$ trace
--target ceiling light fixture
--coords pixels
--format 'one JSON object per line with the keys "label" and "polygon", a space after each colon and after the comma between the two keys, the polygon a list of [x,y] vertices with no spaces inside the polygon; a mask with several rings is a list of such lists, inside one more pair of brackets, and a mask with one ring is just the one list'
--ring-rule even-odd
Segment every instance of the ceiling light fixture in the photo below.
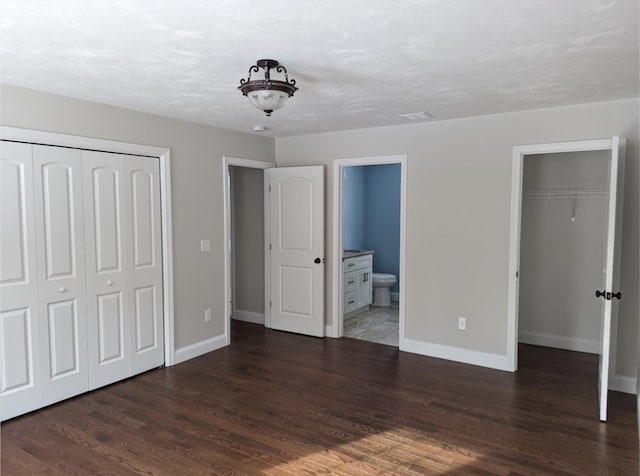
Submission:
{"label": "ceiling light fixture", "polygon": [[[250,67],[247,79],[241,79],[239,88],[243,95],[247,96],[253,106],[265,112],[267,116],[271,116],[272,112],[283,107],[288,99],[298,90],[295,79],[289,80],[286,69],[277,61],[269,59],[259,59],[254,66]],[[284,81],[280,80],[272,80],[269,73],[272,69],[284,75]],[[251,79],[251,74],[259,72],[261,67],[264,71],[264,79]]]}

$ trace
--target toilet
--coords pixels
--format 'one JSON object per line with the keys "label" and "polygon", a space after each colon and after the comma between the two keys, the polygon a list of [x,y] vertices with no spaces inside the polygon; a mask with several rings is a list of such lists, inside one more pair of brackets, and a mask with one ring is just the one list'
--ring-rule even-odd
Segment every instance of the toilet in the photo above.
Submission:
{"label": "toilet", "polygon": [[388,307],[391,303],[390,288],[397,283],[397,279],[394,274],[376,273],[372,273],[373,301],[374,306]]}

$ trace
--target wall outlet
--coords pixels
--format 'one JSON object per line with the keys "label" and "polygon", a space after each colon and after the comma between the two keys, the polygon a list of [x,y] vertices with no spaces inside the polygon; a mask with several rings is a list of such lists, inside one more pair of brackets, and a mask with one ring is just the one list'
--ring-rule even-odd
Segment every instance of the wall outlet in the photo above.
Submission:
{"label": "wall outlet", "polygon": [[210,322],[212,319],[212,310],[210,309],[206,309],[205,312],[205,316],[204,318],[205,322]]}
{"label": "wall outlet", "polygon": [[458,329],[461,330],[466,330],[466,318],[464,317],[458,317]]}
{"label": "wall outlet", "polygon": [[211,250],[211,243],[210,239],[203,239],[205,240],[201,240],[200,244],[201,252],[210,252]]}

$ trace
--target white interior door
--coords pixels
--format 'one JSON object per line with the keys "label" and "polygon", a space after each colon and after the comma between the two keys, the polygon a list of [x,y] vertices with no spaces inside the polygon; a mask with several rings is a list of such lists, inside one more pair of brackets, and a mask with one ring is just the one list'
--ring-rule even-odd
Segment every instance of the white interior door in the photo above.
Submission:
{"label": "white interior door", "polygon": [[2,141],[0,145],[0,419],[5,420],[40,406],[41,398],[40,373],[40,348],[37,291],[36,254],[32,172],[32,145]]}
{"label": "white interior door", "polygon": [[128,261],[125,237],[129,236],[126,202],[124,198],[123,155],[102,152],[82,151],[83,173],[87,285],[87,309],[89,373],[89,387],[94,389],[128,377],[130,373],[130,351],[129,347],[130,331],[127,327],[126,311],[129,307],[130,293],[126,265]]}
{"label": "white interior door", "polygon": [[270,234],[270,297],[271,327],[275,329],[322,337],[324,333],[324,167],[320,166],[274,168],[265,171],[269,186]]}
{"label": "white interior door", "polygon": [[74,149],[33,145],[33,160],[38,268],[38,285],[41,349],[42,404],[46,405],[88,390],[87,341],[86,328],[86,295],[82,195],[82,168],[81,151]]}
{"label": "white interior door", "polygon": [[617,301],[614,307],[614,300],[620,300],[619,285],[620,244],[621,238],[622,216],[622,206],[625,147],[624,139],[614,137],[612,141],[611,156],[609,168],[609,198],[605,265],[604,272],[604,288],[601,295],[603,299],[602,316],[601,346],[599,360],[599,413],[601,422],[607,420],[607,399],[610,365],[611,333],[614,314],[617,309]]}
{"label": "white interior door", "polygon": [[131,327],[131,374],[137,374],[164,364],[164,347],[162,265],[161,220],[159,162],[157,158],[126,156],[124,161],[126,184],[124,188],[130,226],[129,237],[126,241],[128,249],[128,272],[130,279],[131,298],[127,312]]}

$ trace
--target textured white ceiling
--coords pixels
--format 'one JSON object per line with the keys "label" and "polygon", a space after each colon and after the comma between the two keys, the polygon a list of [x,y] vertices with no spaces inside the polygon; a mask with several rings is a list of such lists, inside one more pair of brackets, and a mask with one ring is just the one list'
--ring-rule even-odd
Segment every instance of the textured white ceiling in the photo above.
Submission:
{"label": "textured white ceiling", "polygon": [[[426,111],[436,120],[638,96],[639,46],[639,0],[226,0],[222,1],[118,0],[1,0],[0,5],[0,80],[6,83],[246,132],[259,123],[269,128],[264,134],[275,137],[404,123],[399,114]],[[237,91],[239,80],[259,57],[280,60],[301,88],[285,107],[267,118]]]}

